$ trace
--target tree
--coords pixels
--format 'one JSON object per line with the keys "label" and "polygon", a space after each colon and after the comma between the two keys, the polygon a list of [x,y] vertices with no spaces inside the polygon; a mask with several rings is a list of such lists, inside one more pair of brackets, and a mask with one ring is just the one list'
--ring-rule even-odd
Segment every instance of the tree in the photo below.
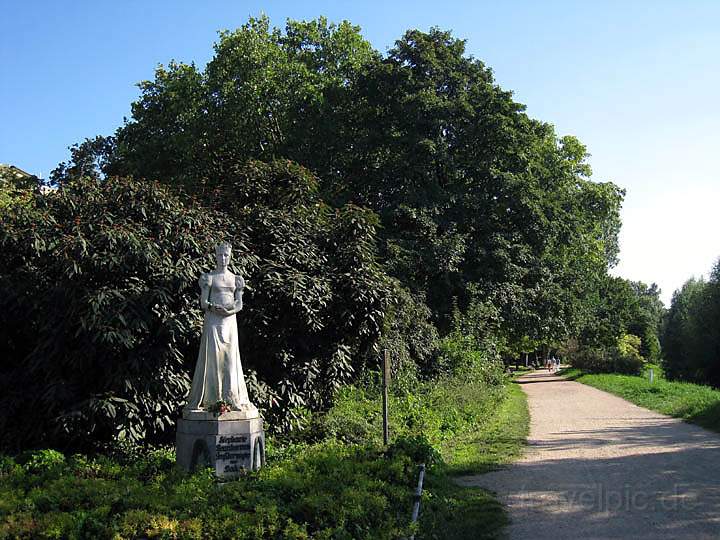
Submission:
{"label": "tree", "polygon": [[660,360],[661,352],[659,337],[661,330],[662,321],[665,311],[664,305],[660,299],[660,290],[655,282],[649,286],[641,282],[631,282],[630,284],[637,298],[636,312],[628,323],[627,328],[630,333],[639,336],[642,340],[639,353],[648,361],[656,362]]}
{"label": "tree", "polygon": [[41,186],[40,179],[21,170],[15,167],[0,164],[0,212],[10,212],[15,205],[26,205],[30,203],[33,190],[39,190]]}
{"label": "tree", "polygon": [[538,342],[556,341],[577,332],[589,299],[595,297],[609,266],[615,263],[622,191],[611,183],[592,183],[584,146],[571,136],[558,139],[551,125],[530,119],[509,92],[498,87],[485,64],[466,55],[464,42],[441,30],[407,32],[385,56],[376,53],[351,24],[329,25],[325,19],[308,22],[288,21],[284,31],[270,28],[267,18],[253,19],[237,31],[221,33],[214,56],[204,71],[175,62],[157,69],[154,80],[141,83],[142,97],[132,105],[132,117],[116,134],[104,171],[162,180],[177,189],[202,198],[224,183],[248,159],[290,158],[318,174],[320,198],[333,207],[350,203],[371,209],[380,217],[380,254],[387,271],[430,307],[433,321],[445,333],[451,326],[454,300],[463,312],[478,301],[495,305],[506,344],[519,343],[526,335]]}
{"label": "tree", "polygon": [[670,378],[692,381],[720,386],[720,260],[714,268],[708,281],[701,279],[690,279],[678,290],[673,295],[671,306],[665,319],[662,340],[664,355],[663,365]]}
{"label": "tree", "polygon": [[96,136],[92,139],[87,138],[81,143],[70,146],[71,158],[69,162],[62,162],[51,172],[50,183],[56,186],[76,178],[84,177],[98,179],[102,178],[109,161],[115,150],[115,139],[111,137]]}

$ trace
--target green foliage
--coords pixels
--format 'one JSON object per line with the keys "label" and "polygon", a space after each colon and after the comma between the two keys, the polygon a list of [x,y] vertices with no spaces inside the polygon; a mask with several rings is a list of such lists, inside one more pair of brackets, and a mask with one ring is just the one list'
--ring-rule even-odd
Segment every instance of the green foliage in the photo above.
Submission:
{"label": "green foliage", "polygon": [[131,539],[146,538],[249,539],[280,538],[397,538],[407,526],[407,517],[395,511],[397,503],[410,508],[413,459],[399,446],[387,451],[371,446],[347,446],[330,442],[306,447],[290,458],[274,462],[257,474],[246,476],[235,482],[220,485],[205,471],[189,476],[175,469],[173,456],[160,459],[155,454],[125,467],[109,461],[86,458],[54,462],[52,470],[46,466],[47,451],[33,455],[30,462],[45,464],[29,468],[12,467],[12,458],[3,457],[4,472],[0,478],[0,538],[96,538]]}
{"label": "green foliage", "polygon": [[518,384],[507,384],[505,394],[492,411],[485,412],[473,428],[443,442],[440,447],[440,451],[445,461],[447,471],[452,474],[479,474],[500,468],[522,454],[529,431],[530,416],[527,403],[527,397]]}
{"label": "green foliage", "polygon": [[18,461],[24,468],[27,471],[31,473],[45,472],[62,466],[65,462],[65,456],[61,453],[55,450],[47,449],[21,455]]}
{"label": "green foliage", "polygon": [[[218,231],[224,231],[241,253],[236,266],[248,277],[247,313],[240,317],[243,359],[251,392],[273,428],[283,432],[309,424],[309,411],[327,409],[340,388],[376,368],[379,345],[392,350],[399,390],[412,388],[419,374],[476,375],[492,383],[498,372],[493,359],[551,348],[572,335],[590,346],[614,347],[619,336],[634,331],[643,338],[641,353],[654,359],[653,318],[637,323],[627,283],[608,279],[606,270],[616,262],[620,206],[624,192],[612,183],[593,183],[586,148],[573,136],[559,138],[551,125],[529,118],[510,92],[498,87],[488,66],[466,54],[465,42],[440,29],[407,31],[385,55],[378,53],[350,23],[288,21],[284,29],[272,28],[266,16],[221,34],[206,68],[174,62],[158,68],[152,81],[143,81],[130,118],[112,137],[88,139],[72,148],[72,160],[53,171],[53,181],[63,188],[38,211],[2,222],[2,244],[10,256],[0,264],[0,290],[7,337],[1,351],[10,359],[0,388],[26,425],[39,426],[11,444],[36,443],[44,429],[67,445],[95,439],[163,440],[186,390],[199,328],[194,283],[204,251]],[[22,407],[16,391],[27,384],[37,393],[32,407]],[[34,323],[25,328],[10,315],[23,305]],[[169,190],[114,177],[159,181]],[[155,271],[172,266],[168,280]],[[107,234],[109,224],[121,223],[117,233]],[[43,423],[28,421],[43,410]],[[36,346],[27,337],[41,336]]]}
{"label": "green foliage", "polygon": [[620,373],[631,374],[636,374],[640,373],[644,365],[644,359],[640,353],[641,341],[640,337],[629,334],[625,334],[620,337],[616,348],[615,363],[613,371]]}
{"label": "green foliage", "polygon": [[[251,394],[275,430],[289,430],[297,420],[292,411],[325,407],[337,389],[361,371],[380,339],[390,284],[375,259],[375,218],[371,212],[351,205],[333,210],[316,197],[316,180],[309,172],[286,160],[269,163],[250,162],[229,172],[226,185],[207,194],[202,204],[182,200],[157,184],[123,179],[65,179],[56,193],[35,196],[33,205],[1,218],[0,241],[6,256],[0,261],[1,353],[6,360],[0,368],[2,447],[21,448],[52,440],[77,448],[116,438],[132,441],[160,441],[172,438],[175,417],[188,392],[202,322],[197,303],[197,276],[211,267],[208,252],[223,233],[234,245],[234,270],[247,278],[246,310],[239,316],[244,366]],[[226,211],[211,209],[224,200]]]}
{"label": "green foliage", "polygon": [[640,353],[641,338],[630,334],[624,334],[618,340],[616,346],[609,348],[585,348],[574,351],[570,357],[570,363],[575,368],[592,373],[612,373],[635,374],[640,373],[644,365],[644,360]]}
{"label": "green foliage", "polygon": [[[81,447],[112,438],[152,439],[174,425],[176,413],[190,387],[185,360],[193,354],[201,321],[196,305],[196,277],[206,261],[206,247],[227,224],[217,213],[186,206],[155,184],[110,179],[104,182],[85,180],[67,184],[49,195],[36,195],[33,204],[1,218],[0,239],[4,255],[0,263],[0,312],[2,372],[0,379],[0,447],[21,448],[54,441]],[[253,258],[238,257],[240,267],[252,264]]]}
{"label": "green foliage", "polygon": [[[288,21],[284,29],[272,28],[265,16],[221,35],[206,69],[175,62],[157,69],[153,80],[140,83],[141,95],[132,106],[132,118],[105,142],[88,139],[63,171],[85,171],[90,163],[108,173],[160,180],[183,192],[204,198],[216,188],[232,185],[235,170],[249,159],[290,159],[318,173],[320,198],[335,207],[353,203],[373,210],[380,218],[380,256],[387,270],[417,302],[427,302],[432,320],[443,334],[451,327],[454,301],[464,314],[479,299],[494,310],[495,340],[500,352],[515,351],[524,339],[544,346],[579,332],[598,297],[608,266],[616,263],[621,189],[610,183],[592,183],[585,148],[575,137],[557,138],[552,126],[529,118],[510,93],[496,85],[490,69],[465,53],[465,42],[436,27],[428,32],[408,31],[385,56],[379,54],[350,23],[330,24],[323,18],[307,22]],[[227,212],[239,208],[226,197],[219,203]]]}
{"label": "green foliage", "polygon": [[642,338],[638,349],[640,354],[646,361],[657,362],[660,357],[659,335],[665,310],[660,297],[660,291],[656,284],[649,286],[641,282],[633,282],[617,277],[607,277],[604,281],[598,297],[591,306],[586,325],[580,335],[582,345],[591,348],[609,348],[614,346],[623,335],[630,334]]}
{"label": "green foliage", "polygon": [[522,453],[529,430],[529,415],[526,396],[519,385],[507,385],[507,393],[491,414],[484,414],[471,429],[444,442],[441,446],[441,454],[445,461],[443,474],[431,474],[426,478],[425,489],[420,517],[419,538],[436,539],[497,538],[502,536],[500,529],[509,522],[502,505],[482,489],[457,486],[451,474],[474,475],[500,468]]}
{"label": "green foliage", "polygon": [[317,195],[317,178],[293,162],[277,160],[270,163],[251,161],[228,172],[225,183],[207,197],[207,205],[222,208],[239,229],[248,232],[247,249],[259,259],[257,272],[248,274],[249,290],[247,304],[250,308],[239,317],[241,340],[240,347],[248,365],[262,383],[258,391],[260,403],[271,410],[266,417],[275,429],[288,430],[300,419],[286,413],[303,408],[315,409],[327,407],[336,389],[357,377],[377,348],[389,300],[390,283],[376,260],[376,217],[372,212],[350,204],[337,208],[328,207]]}
{"label": "green foliage", "polygon": [[0,164],[0,213],[10,212],[16,204],[25,205],[32,203],[32,191],[40,188],[40,182],[38,178],[27,174],[14,167]]}
{"label": "green foliage", "polygon": [[[409,392],[391,393],[389,397],[390,428],[392,439],[421,437],[439,451],[443,443],[463,433],[470,431],[494,411],[505,395],[503,383],[502,367],[498,362],[480,368],[460,372],[453,376],[446,375],[426,382],[420,382]],[[365,387],[349,386],[340,391],[332,408],[320,417],[308,432],[312,435],[321,434],[326,437],[354,443],[370,440],[382,442],[382,426],[381,395],[376,384]]]}
{"label": "green foliage", "polygon": [[[318,425],[328,425],[328,418],[335,416],[338,431],[322,442],[269,445],[267,467],[233,482],[218,484],[207,469],[190,476],[175,469],[173,452],[162,448],[129,454],[123,460],[75,455],[67,458],[52,449],[28,454],[17,459],[0,457],[0,538],[72,538],[273,539],[397,538],[408,535],[412,496],[417,480],[417,462],[428,465],[418,538],[464,538],[473,528],[494,534],[507,522],[501,506],[484,491],[456,486],[448,475],[461,452],[461,467],[466,471],[494,468],[519,452],[527,426],[527,409],[520,390],[488,385],[486,381],[463,377],[442,379],[434,385],[423,383],[415,394],[393,395],[392,442],[386,449],[376,440],[381,431],[378,423],[357,443],[341,442],[350,438],[342,430],[380,402],[377,387],[348,388]],[[481,450],[477,455],[469,451],[478,445]]]}
{"label": "green foliage", "polygon": [[457,332],[453,332],[439,342],[438,357],[434,364],[434,368],[440,373],[454,377],[464,376],[469,379],[482,381],[489,385],[501,384],[503,376],[502,372],[503,368],[502,363],[488,354],[477,349],[477,344],[472,337],[465,336]]}
{"label": "green foliage", "polygon": [[438,332],[432,321],[432,314],[423,299],[412,294],[396,280],[392,280],[392,289],[390,293],[390,304],[379,346],[380,350],[386,350],[390,353],[394,389],[408,390],[414,387],[421,372],[432,372],[434,368],[434,361],[437,355],[438,339]]}
{"label": "green foliage", "polygon": [[117,149],[110,154],[109,171],[149,178],[160,178],[184,185],[193,192],[201,189],[204,182],[221,182],[228,164],[243,163],[250,158],[270,161],[277,157],[285,157],[307,165],[312,164],[311,156],[333,150],[324,146],[335,142],[350,126],[337,124],[330,115],[333,110],[350,107],[352,97],[346,91],[362,71],[364,65],[377,55],[355,27],[346,22],[334,26],[322,18],[310,22],[288,21],[284,32],[270,27],[268,17],[250,20],[238,30],[222,32],[215,46],[215,55],[202,73],[195,66],[175,63],[157,68],[154,80],[140,83],[142,95],[132,106],[132,120],[116,133]]}
{"label": "green foliage", "polygon": [[634,319],[629,323],[627,328],[628,332],[641,337],[640,353],[644,359],[650,362],[659,362],[661,355],[661,350],[659,338],[662,328],[662,321],[666,310],[660,298],[660,291],[656,284],[648,286],[640,282],[630,282],[638,300],[638,308]]}
{"label": "green foliage", "polygon": [[642,357],[639,352],[641,344],[641,338],[631,334],[624,334],[618,341],[617,348],[620,355],[635,359],[642,362]]}
{"label": "green foliage", "polygon": [[708,281],[691,279],[673,295],[671,306],[666,317],[663,334],[663,344],[664,356],[663,365],[669,378],[710,384],[716,387],[720,386],[720,261],[715,267]]}

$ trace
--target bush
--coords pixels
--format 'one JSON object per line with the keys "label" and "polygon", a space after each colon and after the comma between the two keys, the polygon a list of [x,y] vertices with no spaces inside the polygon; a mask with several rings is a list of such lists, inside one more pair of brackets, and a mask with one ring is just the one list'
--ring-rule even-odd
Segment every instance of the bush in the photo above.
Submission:
{"label": "bush", "polygon": [[579,348],[570,359],[570,363],[574,367],[590,373],[607,373],[640,374],[644,366],[644,360],[639,352],[640,338],[630,334],[626,334],[620,337],[616,347],[608,348]]}
{"label": "bush", "polygon": [[[391,392],[389,398],[389,419],[391,440],[400,444],[429,443],[437,452],[444,442],[459,434],[472,430],[490,415],[505,394],[501,368],[485,370],[465,371],[455,377],[443,376],[419,383],[409,392]],[[382,440],[382,399],[379,384],[368,383],[365,387],[354,386],[345,388],[337,395],[335,403],[331,409],[317,418],[307,435],[327,437],[346,442],[374,441],[379,445]],[[428,463],[434,462],[428,457]]]}
{"label": "bush", "polygon": [[25,453],[20,456],[18,461],[28,473],[42,473],[56,469],[62,468],[65,464],[65,456],[61,453],[55,450],[49,449]]}
{"label": "bush", "polygon": [[415,384],[412,392],[391,393],[391,444],[383,448],[381,436],[380,394],[376,379],[369,378],[363,387],[345,387],[337,396],[335,405],[325,414],[311,414],[291,444],[269,436],[266,468],[229,483],[218,484],[210,469],[187,475],[176,468],[173,451],[166,448],[144,448],[123,444],[113,450],[120,459],[77,454],[67,457],[54,450],[27,452],[16,459],[0,456],[0,540],[7,538],[180,539],[311,539],[359,538],[390,539],[407,536],[418,463],[426,463],[429,476],[424,495],[433,510],[451,516],[455,502],[442,494],[444,482],[432,483],[445,473],[439,449],[450,439],[477,429],[478,424],[490,418],[505,394],[503,385],[490,384],[481,372],[469,372]]}
{"label": "bush", "polygon": [[645,361],[640,352],[641,342],[641,338],[631,334],[625,334],[619,338],[615,353],[615,360],[614,371],[618,373],[629,374],[640,374],[645,364]]}
{"label": "bush", "polygon": [[482,382],[489,385],[496,385],[502,383],[504,370],[502,362],[490,355],[486,352],[479,350],[474,339],[454,331],[448,336],[440,340],[437,355],[432,368],[436,374],[453,377],[463,377]]}
{"label": "bush", "polygon": [[[268,164],[252,162],[227,171],[225,188],[207,195],[202,204],[182,199],[156,184],[121,178],[101,180],[65,178],[59,190],[47,195],[32,193],[32,203],[0,217],[0,358],[0,448],[17,450],[47,443],[83,451],[113,440],[160,443],[173,439],[175,421],[187,394],[199,344],[202,314],[197,305],[197,277],[213,266],[209,255],[223,232],[234,246],[233,270],[247,277],[246,309],[239,317],[241,352],[251,397],[262,410],[272,430],[288,431],[302,420],[295,412],[325,408],[339,387],[353,380],[363,370],[376,347],[384,324],[389,283],[375,259],[375,215],[350,204],[334,210],[316,197],[317,181],[306,169],[285,160]],[[223,199],[225,210],[212,210]]]}
{"label": "bush", "polygon": [[[0,242],[4,255],[0,261],[0,354],[4,360],[0,370],[0,448],[21,448],[53,443],[88,449],[96,441],[115,439],[152,440],[174,426],[176,414],[189,390],[188,367],[184,360],[196,354],[201,318],[197,305],[196,279],[208,258],[208,245],[228,224],[217,213],[185,205],[157,185],[110,178],[103,182],[81,179],[47,195],[35,194],[34,203],[0,219]],[[236,264],[252,267],[252,258],[239,256]]]}
{"label": "bush", "polygon": [[[427,450],[420,441],[397,445],[386,451],[374,445],[347,445],[329,441],[324,443],[299,447],[283,459],[275,460],[258,473],[245,476],[234,482],[219,485],[206,470],[189,476],[165,465],[168,454],[152,452],[133,466],[112,463],[112,467],[121,469],[121,474],[111,480],[99,476],[77,476],[79,463],[85,471],[94,460],[85,456],[65,460],[60,453],[48,450],[31,455],[31,468],[2,467],[5,472],[0,476],[0,538],[69,538],[118,539],[161,538],[174,539],[367,538],[394,539],[404,534],[408,526],[414,471],[414,458]],[[38,463],[46,464],[49,455],[53,467],[60,466],[55,475],[49,475]],[[10,464],[10,458],[3,458],[3,463]]]}

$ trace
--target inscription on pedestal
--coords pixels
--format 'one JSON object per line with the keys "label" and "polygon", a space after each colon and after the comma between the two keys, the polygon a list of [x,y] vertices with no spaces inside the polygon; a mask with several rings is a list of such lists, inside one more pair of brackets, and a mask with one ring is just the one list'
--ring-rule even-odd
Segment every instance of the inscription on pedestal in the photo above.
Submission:
{"label": "inscription on pedestal", "polygon": [[216,475],[224,479],[238,478],[243,472],[260,470],[264,463],[264,436],[262,418],[245,420],[179,420],[177,439],[177,464],[187,470],[208,466],[215,470]]}
{"label": "inscription on pedestal", "polygon": [[216,458],[218,462],[218,467],[225,473],[240,472],[243,468],[241,462],[245,462],[251,455],[250,437],[243,435],[236,435],[228,436],[224,435],[216,437]]}

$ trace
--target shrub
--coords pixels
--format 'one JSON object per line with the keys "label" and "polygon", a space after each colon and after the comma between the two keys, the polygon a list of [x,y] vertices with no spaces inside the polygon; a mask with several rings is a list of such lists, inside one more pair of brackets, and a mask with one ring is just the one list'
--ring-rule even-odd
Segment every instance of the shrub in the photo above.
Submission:
{"label": "shrub", "polygon": [[19,463],[23,466],[25,470],[31,473],[42,473],[56,469],[62,468],[65,464],[65,456],[56,450],[48,449],[32,452],[28,452],[20,456]]}
{"label": "shrub", "polygon": [[253,162],[227,170],[225,189],[206,195],[201,206],[153,183],[121,178],[101,180],[66,178],[56,192],[46,195],[32,193],[33,203],[0,217],[0,358],[0,448],[16,450],[48,443],[84,451],[110,441],[163,443],[172,440],[176,417],[187,396],[198,348],[202,316],[197,304],[197,276],[212,267],[209,254],[222,233],[234,244],[234,271],[247,276],[246,310],[238,316],[243,363],[251,396],[275,431],[289,431],[302,419],[295,413],[327,407],[338,388],[354,379],[365,368],[381,334],[390,284],[375,258],[375,214],[352,205],[332,209],[317,197],[317,180],[306,169],[285,160],[268,163]]}
{"label": "shrub", "polygon": [[454,331],[448,336],[440,340],[437,355],[433,367],[434,373],[452,377],[462,377],[483,382],[489,385],[500,384],[503,379],[503,363],[486,352],[479,350],[474,339]]}
{"label": "shrub", "polygon": [[616,347],[608,348],[579,348],[570,359],[571,366],[590,373],[609,373],[640,374],[644,365],[644,360],[639,352],[640,340],[637,336],[626,334],[619,338]]}
{"label": "shrub", "polygon": [[[429,475],[444,474],[439,448],[455,436],[476,430],[478,423],[490,418],[504,394],[504,386],[491,384],[471,372],[455,378],[447,377],[417,383],[413,391],[390,394],[392,444],[383,448],[381,441],[380,391],[371,377],[363,387],[345,387],[337,396],[336,403],[325,415],[312,414],[304,425],[309,443],[298,440],[280,445],[277,437],[268,437],[267,467],[231,482],[217,483],[210,468],[189,475],[175,468],[173,452],[166,448],[146,448],[124,445],[115,450],[122,460],[76,454],[68,458],[54,450],[29,452],[15,459],[0,456],[0,540],[7,538],[180,539],[314,539],[357,538],[392,539],[408,536],[413,489],[417,480],[417,464],[426,463]],[[450,516],[457,501],[448,497],[430,477],[424,495],[431,509]]]}
{"label": "shrub", "polygon": [[[258,473],[245,476],[234,482],[218,484],[207,470],[190,475],[171,469],[153,467],[162,453],[151,452],[144,464],[121,466],[122,474],[112,481],[97,477],[78,478],[70,467],[60,475],[52,477],[39,470],[6,468],[9,472],[0,476],[0,539],[10,538],[177,539],[249,539],[368,538],[393,539],[403,535],[407,528],[414,471],[413,456],[424,448],[421,443],[398,445],[388,452],[375,445],[347,445],[329,440],[323,443],[298,447],[284,458],[274,460]],[[91,463],[91,458],[76,456],[72,459],[78,463]],[[32,457],[54,455],[54,451],[45,451]]]}
{"label": "shrub", "polygon": [[[110,178],[104,182],[85,180],[70,183],[47,195],[36,194],[34,203],[0,219],[0,242],[4,255],[0,261],[0,356],[4,358],[0,378],[0,448],[19,448],[54,443],[87,449],[96,441],[115,439],[151,440],[175,425],[175,415],[189,389],[188,367],[184,360],[195,355],[202,315],[196,308],[196,280],[207,258],[208,245],[227,225],[217,213],[185,205],[157,185]],[[240,268],[252,264],[252,258],[237,257]]]}

